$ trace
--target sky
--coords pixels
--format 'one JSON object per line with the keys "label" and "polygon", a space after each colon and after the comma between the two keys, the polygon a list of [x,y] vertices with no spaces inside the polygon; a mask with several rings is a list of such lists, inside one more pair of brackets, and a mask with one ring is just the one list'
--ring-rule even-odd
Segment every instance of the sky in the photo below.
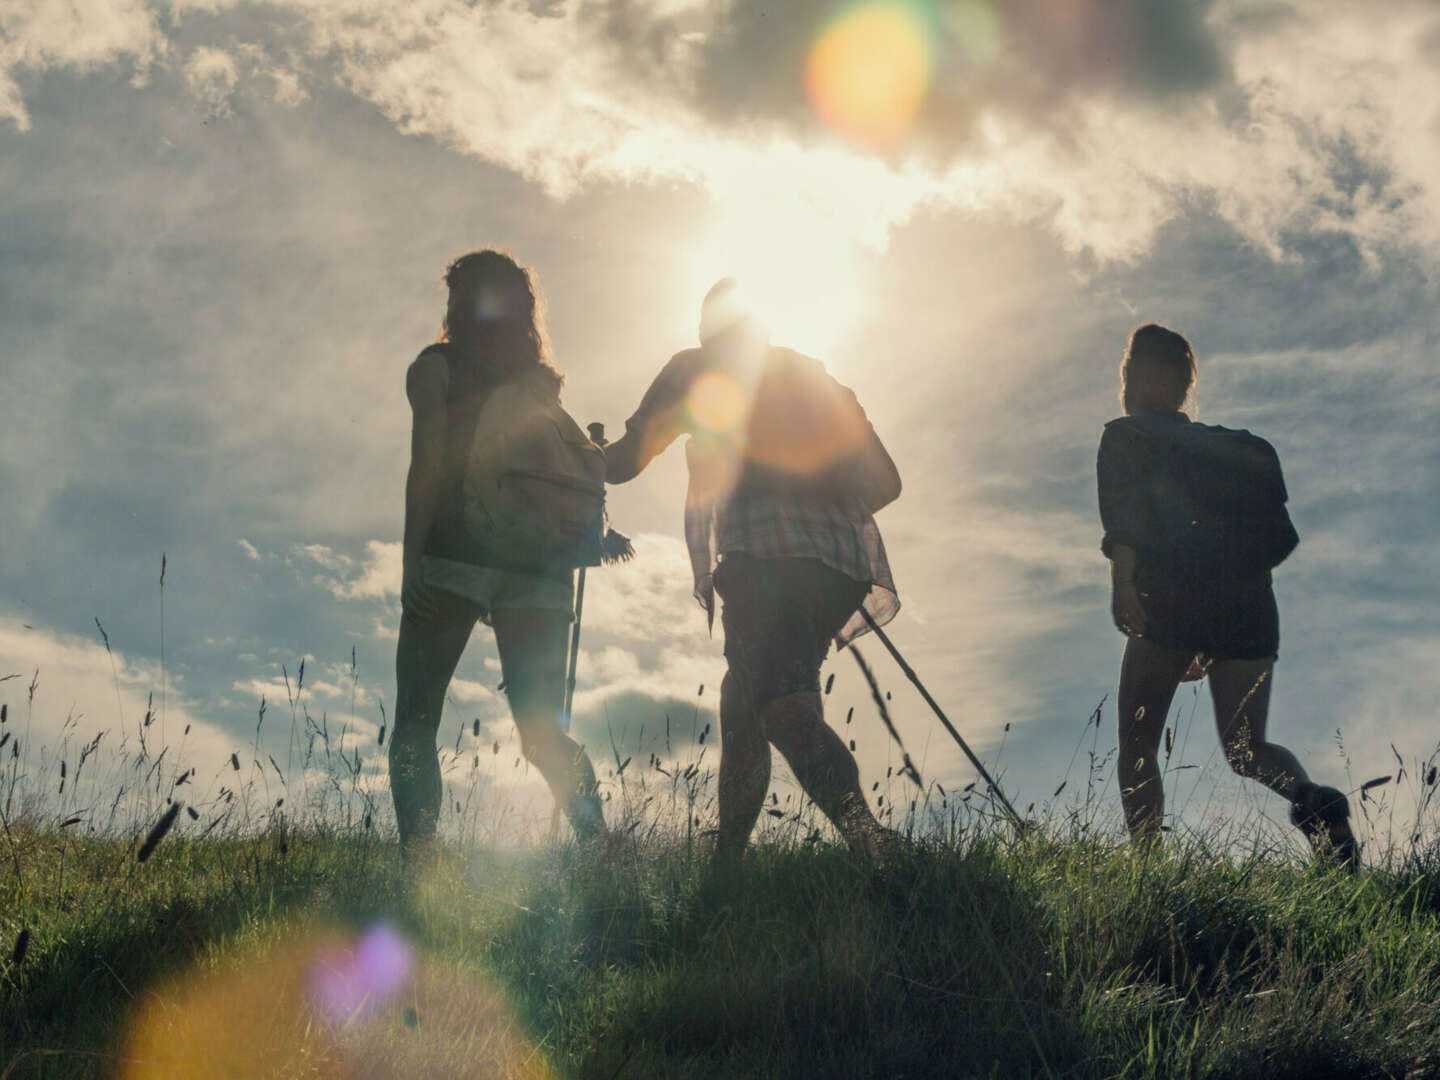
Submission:
{"label": "sky", "polygon": [[[252,739],[260,701],[286,712],[304,658],[303,704],[350,730],[372,773],[384,766],[374,744],[391,701],[408,429],[404,368],[438,332],[446,261],[473,248],[504,247],[538,274],[570,413],[618,431],[668,356],[694,344],[700,296],[719,275],[740,274],[767,306],[777,341],[815,354],[857,394],[904,476],[905,494],[880,516],[903,606],[891,637],[1021,807],[1083,786],[1085,748],[1113,746],[1113,691],[1122,641],[1111,625],[1094,492],[1094,451],[1102,424],[1117,413],[1117,365],[1129,329],[1156,320],[1188,334],[1199,356],[1199,419],[1263,433],[1280,450],[1302,546],[1275,574],[1283,627],[1270,730],[1323,780],[1350,789],[1435,750],[1440,689],[1440,386],[1433,359],[1440,204],[1440,4],[1301,2],[677,0],[273,0],[11,0],[0,13],[0,354],[7,406],[0,430],[0,673],[0,700],[31,726],[31,745],[138,721],[153,694],[168,734],[190,724],[188,754],[217,762]],[[693,740],[712,717],[724,659],[692,601],[682,538],[683,454],[674,449],[609,499],[613,523],[638,541],[635,563],[589,575],[574,729],[596,755],[657,752],[667,713]],[[514,738],[500,698],[493,640],[478,632],[462,664],[440,738],[475,748]],[[924,778],[959,787],[974,775],[877,643],[861,640]],[[898,762],[850,657],[831,657],[830,720],[854,739],[867,789]],[[1207,703],[1184,687],[1174,721],[1199,775],[1219,771]],[[1281,820],[1282,805],[1253,785],[1222,787],[1221,800]],[[1214,794],[1174,799],[1183,822],[1198,824]],[[533,799],[537,781],[495,774],[510,796]],[[1104,698],[1100,731],[1085,723]]]}

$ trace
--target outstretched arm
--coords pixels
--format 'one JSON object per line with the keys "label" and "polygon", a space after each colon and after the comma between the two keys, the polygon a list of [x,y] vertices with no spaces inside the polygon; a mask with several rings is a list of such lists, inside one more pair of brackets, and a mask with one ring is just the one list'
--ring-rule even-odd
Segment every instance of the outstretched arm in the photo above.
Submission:
{"label": "outstretched arm", "polygon": [[622,484],[634,478],[685,430],[683,415],[684,402],[700,358],[697,350],[687,350],[672,358],[648,388],[634,414],[627,422],[625,436],[605,447],[607,480],[611,484]]}
{"label": "outstretched arm", "polygon": [[606,474],[607,483],[613,484],[621,484],[633,479],[639,474],[655,455],[643,455],[642,448],[643,439],[638,431],[627,428],[627,433],[619,440],[605,446]]}

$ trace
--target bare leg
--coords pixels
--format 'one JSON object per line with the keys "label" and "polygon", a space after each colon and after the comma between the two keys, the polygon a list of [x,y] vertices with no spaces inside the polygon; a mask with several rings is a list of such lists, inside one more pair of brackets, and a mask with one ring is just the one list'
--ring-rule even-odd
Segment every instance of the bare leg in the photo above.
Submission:
{"label": "bare leg", "polygon": [[761,711],[765,732],[786,759],[803,789],[853,847],[873,852],[874,842],[884,831],[870,810],[860,786],[858,768],[854,759],[841,739],[824,721],[822,698],[818,692],[804,691],[786,695],[766,704]]}
{"label": "bare leg", "polygon": [[1143,638],[1129,638],[1122,662],[1118,695],[1118,774],[1127,828],[1135,841],[1150,841],[1158,836],[1164,812],[1164,793],[1157,758],[1159,745],[1174,692],[1194,657],[1189,653],[1160,646]]}
{"label": "bare leg", "polygon": [[442,787],[435,742],[447,688],[479,614],[475,607],[456,595],[433,589],[437,609],[433,617],[424,620],[408,610],[402,615],[396,659],[397,695],[389,757],[390,779],[402,849],[409,853],[434,841],[440,808]]}
{"label": "bare leg", "polygon": [[1237,774],[1260,782],[1290,801],[1294,801],[1298,785],[1310,782],[1307,773],[1288,749],[1267,741],[1265,737],[1273,675],[1273,660],[1234,660],[1218,662],[1210,667],[1209,678],[1218,731],[1230,765]]}
{"label": "bare leg", "polygon": [[742,675],[729,670],[721,683],[720,702],[721,755],[719,764],[718,793],[719,822],[716,855],[723,859],[732,859],[742,852],[757,821],[769,786],[771,769],[770,746],[763,726],[753,707],[749,691]]}
{"label": "bare leg", "polygon": [[570,620],[564,613],[534,609],[497,609],[492,616],[509,702],[526,758],[538,768],[580,839],[585,840],[605,830],[593,767],[584,749],[561,729],[566,679],[566,651]]}

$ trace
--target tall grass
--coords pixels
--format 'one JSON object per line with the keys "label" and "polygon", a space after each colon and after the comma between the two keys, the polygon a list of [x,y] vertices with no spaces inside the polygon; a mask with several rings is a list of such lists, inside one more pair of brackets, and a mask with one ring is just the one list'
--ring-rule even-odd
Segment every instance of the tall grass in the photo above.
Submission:
{"label": "tall grass", "polygon": [[[366,738],[309,710],[302,665],[287,688],[289,769],[266,746],[271,707],[262,700],[248,747],[204,768],[153,735],[153,712],[92,734],[67,717],[56,747],[16,737],[8,703],[1,714],[0,1076],[701,1076],[1440,1077],[1440,849],[1436,849],[1437,756],[1405,762],[1383,783],[1352,786],[1371,868],[1356,878],[1305,861],[1288,826],[1204,808],[1148,855],[1122,844],[1111,798],[1113,759],[1100,708],[1081,720],[1069,766],[1048,802],[1025,808],[1034,827],[1015,837],[980,783],[953,790],[924,777],[903,747],[869,794],[880,815],[915,841],[879,868],[852,859],[794,787],[776,787],[741,872],[716,876],[706,857],[715,814],[714,743],[699,713],[653,720],[664,742],[613,732],[595,755],[614,839],[591,850],[545,840],[542,814],[519,814],[495,781],[524,767],[514,738],[496,739],[471,718],[449,722],[439,750],[445,782],[445,854],[423,875],[400,867],[383,769],[388,717]],[[391,934],[405,960],[404,978],[333,1006],[325,988],[359,977],[370,942]],[[1164,741],[1166,781],[1182,804],[1217,762],[1189,763],[1183,705]],[[14,691],[31,718],[39,672]],[[1399,789],[1415,809],[1396,820]],[[854,711],[832,722],[853,731]]]}

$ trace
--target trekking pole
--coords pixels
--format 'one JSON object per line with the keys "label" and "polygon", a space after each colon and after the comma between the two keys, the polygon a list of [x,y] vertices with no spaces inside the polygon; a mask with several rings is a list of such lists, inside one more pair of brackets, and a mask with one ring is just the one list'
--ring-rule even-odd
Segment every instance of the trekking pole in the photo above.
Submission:
{"label": "trekking pole", "polygon": [[907,678],[919,691],[947,731],[955,740],[977,771],[1000,801],[1018,832],[1023,833],[1026,826],[1023,820],[978,758],[892,642],[863,605],[859,610],[866,623],[895,660]]}
{"label": "trekking pole", "polygon": [[[586,577],[586,566],[581,566],[578,572],[575,596],[575,617],[569,647],[567,680],[565,688],[563,710],[560,720],[562,730],[569,734],[572,724],[573,701],[577,678],[578,654]],[[597,422],[587,425],[587,432],[592,442],[602,447],[606,444],[603,423]],[[552,841],[557,834],[561,809],[558,802],[552,810],[550,830]]]}
{"label": "trekking pole", "polygon": [[[568,733],[571,727],[573,702],[577,676],[578,654],[586,577],[586,566],[579,567],[575,597],[575,619],[570,642],[570,650],[562,727]],[[587,425],[587,432],[592,442],[603,448],[606,444],[606,440],[603,423],[595,422]]]}

